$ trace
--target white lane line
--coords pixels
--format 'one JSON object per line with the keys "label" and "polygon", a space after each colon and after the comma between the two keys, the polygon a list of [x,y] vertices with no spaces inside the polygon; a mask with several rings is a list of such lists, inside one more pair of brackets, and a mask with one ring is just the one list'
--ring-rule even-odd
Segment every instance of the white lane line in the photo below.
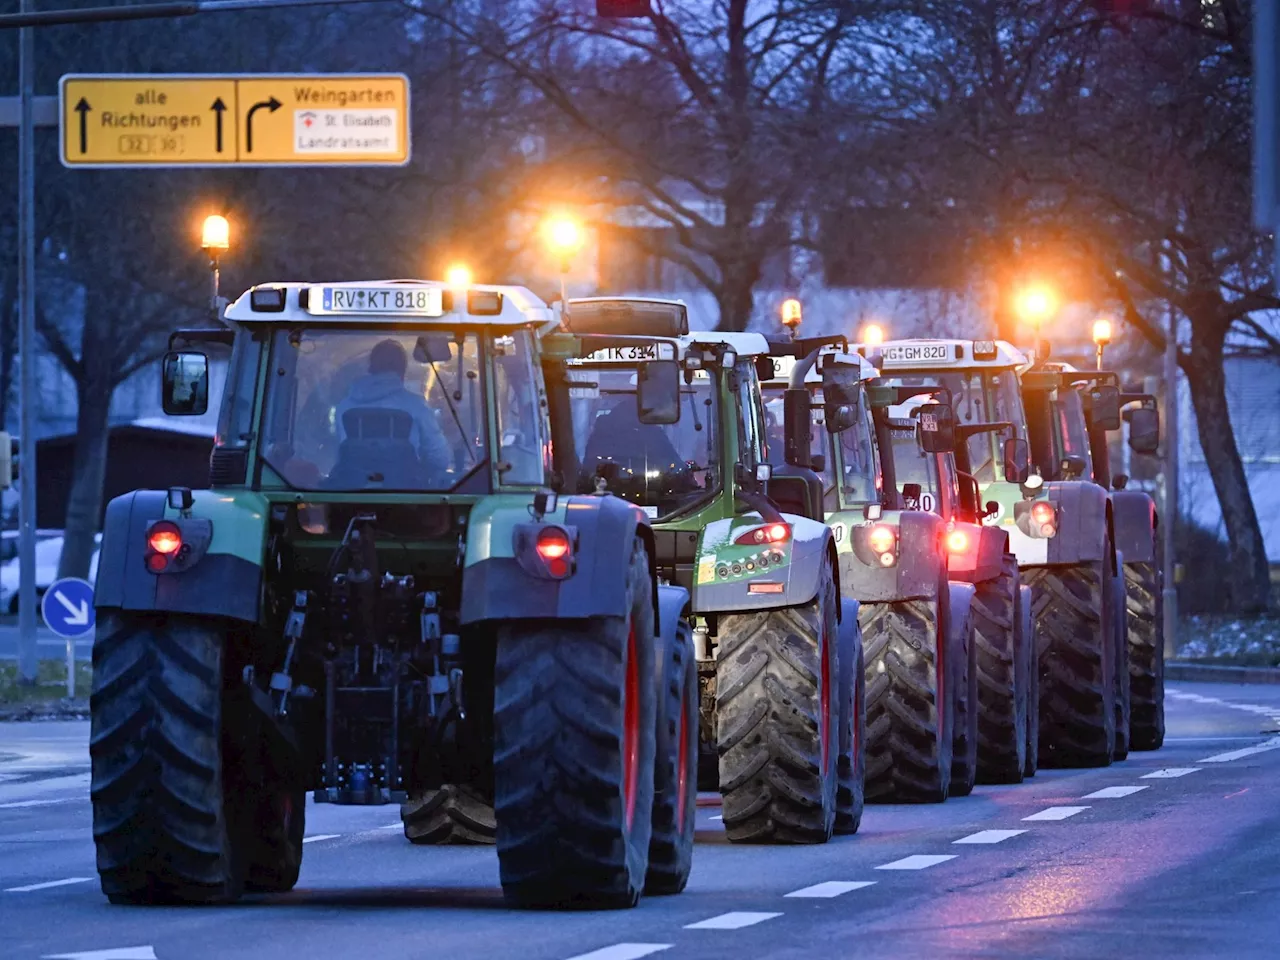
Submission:
{"label": "white lane line", "polygon": [[826,881],[785,894],[785,898],[833,898],[854,890],[860,889],[874,885],[876,881]]}
{"label": "white lane line", "polygon": [[723,815],[715,815],[708,818],[712,821],[723,821]]}
{"label": "white lane line", "polygon": [[735,930],[754,925],[781,915],[777,912],[730,912],[691,924],[685,925],[684,929]]}
{"label": "white lane line", "polygon": [[1236,742],[1245,742],[1256,743],[1258,738],[1255,736],[1232,736],[1228,737],[1166,737],[1164,743],[1213,743]]}
{"label": "white lane line", "polygon": [[956,858],[956,855],[926,855],[916,854],[876,867],[879,870],[921,870]]}
{"label": "white lane line", "polygon": [[14,802],[0,803],[0,809],[11,809],[35,807],[81,801],[86,801],[90,798],[86,797],[76,797],[55,799],[35,800],[18,801]]}
{"label": "white lane line", "polygon": [[339,837],[341,835],[329,834],[321,834],[304,837],[303,844],[332,839]]}
{"label": "white lane line", "polygon": [[1101,789],[1082,797],[1082,799],[1113,799],[1126,797],[1149,788],[1145,785],[1127,785],[1125,786],[1114,786]]}
{"label": "white lane line", "polygon": [[60,887],[86,882],[90,882],[92,878],[80,877],[72,877],[64,879],[33,884],[9,888],[5,888],[4,892],[30,892]]}
{"label": "white lane line", "polygon": [[389,831],[392,830],[401,830],[404,825],[401,821],[400,823],[388,824],[376,829]]}
{"label": "white lane line", "polygon": [[978,832],[953,841],[954,844],[995,844],[1027,832],[1021,829],[992,829]]}
{"label": "white lane line", "polygon": [[1139,779],[1167,779],[1178,778],[1199,771],[1200,768],[1165,768],[1143,775]]}
{"label": "white lane line", "polygon": [[636,960],[671,948],[674,944],[638,943],[619,943],[584,954],[577,955],[568,960]]}
{"label": "white lane line", "polygon": [[1280,748],[1280,737],[1276,737],[1256,746],[1219,754],[1205,758],[1196,762],[1205,763],[1216,763],[1229,762]]}
{"label": "white lane line", "polygon": [[1021,819],[1025,821],[1060,821],[1076,815],[1088,809],[1090,806],[1053,806]]}

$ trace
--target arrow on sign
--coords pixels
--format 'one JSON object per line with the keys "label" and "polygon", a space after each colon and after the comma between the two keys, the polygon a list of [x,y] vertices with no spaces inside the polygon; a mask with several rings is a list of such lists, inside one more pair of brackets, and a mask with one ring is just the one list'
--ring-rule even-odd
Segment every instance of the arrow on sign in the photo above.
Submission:
{"label": "arrow on sign", "polygon": [[227,109],[220,96],[213,103],[210,109],[216,113],[216,152],[222,153],[223,149],[223,113]]}
{"label": "arrow on sign", "polygon": [[60,591],[55,591],[54,597],[64,608],[68,613],[67,622],[68,626],[87,626],[89,622],[89,613],[88,604],[85,600],[81,600],[78,606],[74,604]]}
{"label": "arrow on sign", "polygon": [[253,121],[255,112],[263,108],[268,108],[270,112],[274,112],[283,105],[273,96],[269,100],[256,103],[249,109],[246,119],[246,152],[251,153],[253,150]]}
{"label": "arrow on sign", "polygon": [[86,99],[82,97],[76,105],[74,109],[79,115],[79,145],[81,154],[87,153],[87,113],[92,109]]}

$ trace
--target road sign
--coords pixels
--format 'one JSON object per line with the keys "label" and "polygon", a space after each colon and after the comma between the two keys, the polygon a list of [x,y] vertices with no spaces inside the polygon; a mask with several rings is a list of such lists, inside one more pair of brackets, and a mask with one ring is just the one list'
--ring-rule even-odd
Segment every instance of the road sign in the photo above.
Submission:
{"label": "road sign", "polygon": [[65,578],[56,581],[47,589],[42,599],[41,612],[46,625],[57,635],[63,637],[76,637],[92,631],[94,624],[93,586],[83,579]]}
{"label": "road sign", "polygon": [[60,82],[61,157],[67,167],[290,166],[329,165],[404,165],[410,155],[409,80],[401,74],[343,75],[65,75]]}

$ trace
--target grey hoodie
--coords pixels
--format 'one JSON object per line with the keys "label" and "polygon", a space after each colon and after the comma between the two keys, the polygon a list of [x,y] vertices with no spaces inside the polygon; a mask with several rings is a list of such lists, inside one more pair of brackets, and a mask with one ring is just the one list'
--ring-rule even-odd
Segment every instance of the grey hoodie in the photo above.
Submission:
{"label": "grey hoodie", "polygon": [[413,417],[414,427],[411,439],[417,449],[421,461],[430,474],[437,475],[453,465],[452,452],[431,408],[423,397],[405,389],[401,378],[393,371],[363,375],[352,384],[347,397],[339,403],[336,412],[336,421],[340,440],[346,439],[342,416],[350,409],[368,407],[404,411]]}

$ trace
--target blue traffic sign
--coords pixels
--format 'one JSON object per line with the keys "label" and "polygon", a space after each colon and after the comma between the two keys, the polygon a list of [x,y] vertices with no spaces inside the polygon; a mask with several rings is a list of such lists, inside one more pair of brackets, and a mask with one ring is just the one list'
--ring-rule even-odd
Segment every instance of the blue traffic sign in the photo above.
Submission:
{"label": "blue traffic sign", "polygon": [[52,583],[44,594],[41,607],[42,616],[48,628],[61,637],[77,637],[94,630],[95,612],[93,601],[94,587],[85,580],[77,578],[65,578]]}

